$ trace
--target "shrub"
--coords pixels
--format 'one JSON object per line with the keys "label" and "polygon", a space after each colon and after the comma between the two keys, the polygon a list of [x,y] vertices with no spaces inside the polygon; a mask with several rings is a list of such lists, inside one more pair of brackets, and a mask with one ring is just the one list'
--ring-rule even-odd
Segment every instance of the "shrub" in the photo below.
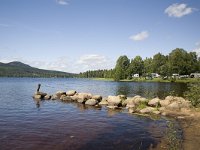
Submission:
{"label": "shrub", "polygon": [[200,106],[200,83],[192,83],[194,84],[189,84],[188,90],[189,88],[189,90],[184,93],[185,97],[189,100],[190,100],[193,106],[198,107]]}

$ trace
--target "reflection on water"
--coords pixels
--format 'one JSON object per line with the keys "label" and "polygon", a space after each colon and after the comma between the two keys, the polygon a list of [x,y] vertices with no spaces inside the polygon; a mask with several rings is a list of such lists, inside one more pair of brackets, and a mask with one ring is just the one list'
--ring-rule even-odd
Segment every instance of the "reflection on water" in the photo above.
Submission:
{"label": "reflection on water", "polygon": [[42,91],[52,94],[59,90],[65,90],[63,91],[74,89],[81,92],[89,92],[104,96],[122,94],[129,96],[140,95],[144,96],[146,94],[148,97],[152,93],[155,95],[163,96],[163,91],[167,93],[175,89],[180,96],[185,89],[178,89],[185,86],[177,84],[143,83],[108,82],[76,79],[54,79],[8,78],[0,78],[0,104],[0,149],[4,150],[8,149],[33,150],[47,150],[51,149],[66,150],[78,150],[103,149],[107,150],[114,149],[122,149],[126,150],[133,149],[142,149],[146,150],[150,147],[156,147],[164,136],[167,128],[165,118],[153,118],[144,117],[128,114],[126,110],[111,110],[104,107],[90,107],[82,104],[57,101],[47,101],[33,100],[32,95],[36,89],[38,83],[41,83],[41,91]]}

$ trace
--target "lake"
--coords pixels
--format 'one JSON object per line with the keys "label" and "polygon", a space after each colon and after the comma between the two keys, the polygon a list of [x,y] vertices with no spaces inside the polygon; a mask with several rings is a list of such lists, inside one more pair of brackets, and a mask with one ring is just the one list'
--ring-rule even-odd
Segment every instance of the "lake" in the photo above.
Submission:
{"label": "lake", "polygon": [[179,127],[178,123],[173,119],[162,117],[145,117],[136,115],[128,114],[126,110],[109,110],[105,107],[100,108],[88,107],[82,104],[72,103],[64,103],[60,101],[42,101],[38,102],[32,99],[32,96],[37,88],[37,84],[41,83],[41,91],[52,94],[59,90],[67,91],[70,90],[75,90],[79,92],[89,92],[93,94],[98,94],[103,96],[123,94],[129,96],[140,95],[149,98],[157,96],[161,98],[165,97],[170,93],[174,93],[179,96],[182,96],[184,91],[187,89],[187,85],[182,83],[161,83],[139,82],[118,82],[98,81],[86,79],[71,79],[45,78],[0,78],[0,149],[5,150],[28,150],[47,150],[51,149],[60,150],[112,150],[110,149],[118,150],[122,149],[127,150],[139,149],[143,150],[155,147],[167,139],[167,131],[169,131],[168,123],[172,122],[176,128],[177,131],[175,136],[179,139],[181,139],[182,132]]}

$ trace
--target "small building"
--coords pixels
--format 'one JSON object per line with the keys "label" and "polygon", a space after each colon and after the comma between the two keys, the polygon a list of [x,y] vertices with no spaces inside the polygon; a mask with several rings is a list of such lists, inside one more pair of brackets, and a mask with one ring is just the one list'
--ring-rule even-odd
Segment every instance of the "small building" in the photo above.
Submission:
{"label": "small building", "polygon": [[135,78],[139,78],[139,74],[135,74],[131,77]]}
{"label": "small building", "polygon": [[172,78],[179,78],[179,74],[175,73],[173,75],[172,73]]}
{"label": "small building", "polygon": [[157,78],[161,76],[157,73],[151,73],[151,77],[153,78]]}
{"label": "small building", "polygon": [[200,73],[191,73],[190,76],[192,78],[200,78]]}

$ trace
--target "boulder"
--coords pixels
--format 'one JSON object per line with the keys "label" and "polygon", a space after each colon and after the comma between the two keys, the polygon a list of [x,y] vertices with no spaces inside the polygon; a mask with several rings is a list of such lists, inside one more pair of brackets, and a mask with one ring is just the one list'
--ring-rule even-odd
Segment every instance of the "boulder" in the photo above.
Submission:
{"label": "boulder", "polygon": [[108,103],[107,99],[103,98],[99,104],[100,105],[108,105]]}
{"label": "boulder", "polygon": [[102,100],[102,96],[98,95],[94,95],[93,94],[92,99],[94,99],[100,102]]}
{"label": "boulder", "polygon": [[154,111],[151,113],[158,115],[162,112],[159,111]]}
{"label": "boulder", "polygon": [[94,106],[99,102],[95,99],[90,99],[85,102],[86,105]]}
{"label": "boulder", "polygon": [[66,95],[66,92],[62,91],[57,91],[55,95],[56,95],[59,100],[62,95]]}
{"label": "boulder", "polygon": [[155,99],[151,99],[148,103],[149,106],[157,107],[159,105],[160,99],[158,98],[153,98]]}
{"label": "boulder", "polygon": [[108,100],[106,101],[108,101],[108,105],[111,106],[118,106],[122,104],[122,101],[120,97],[118,96],[108,96]]}
{"label": "boulder", "polygon": [[55,94],[51,96],[51,100],[58,100],[60,98]]}
{"label": "boulder", "polygon": [[134,100],[134,98],[127,98],[124,103],[126,103],[126,107],[128,108],[132,108],[136,107]]}
{"label": "boulder", "polygon": [[138,105],[142,102],[148,102],[148,99],[144,98],[140,96],[135,96],[134,95],[133,100],[136,105]]}
{"label": "boulder", "polygon": [[47,95],[43,98],[46,100],[50,100],[51,99],[51,95]]}
{"label": "boulder", "polygon": [[69,90],[71,91],[67,91],[66,94],[68,96],[74,96],[77,92],[74,90]]}
{"label": "boulder", "polygon": [[87,100],[92,98],[92,94],[88,93],[79,93],[75,96],[78,96],[78,99],[86,99]]}
{"label": "boulder", "polygon": [[164,99],[166,100],[162,100],[158,103],[160,103],[161,107],[165,107],[169,105],[170,104],[170,100],[168,99]]}
{"label": "boulder", "polygon": [[70,96],[72,101],[77,101],[78,100],[78,96],[76,95],[72,96]]}
{"label": "boulder", "polygon": [[166,107],[168,109],[173,111],[174,110],[180,110],[180,106],[179,106],[178,102],[174,101],[176,102],[173,102]]}
{"label": "boulder", "polygon": [[33,97],[35,99],[42,99],[42,96],[40,95],[35,94]]}
{"label": "boulder", "polygon": [[147,107],[142,109],[141,108],[140,113],[144,114],[147,113],[151,113],[156,109],[152,107]]}
{"label": "boulder", "polygon": [[70,96],[62,95],[61,97],[63,98],[60,100],[67,101],[72,101],[71,97]]}

